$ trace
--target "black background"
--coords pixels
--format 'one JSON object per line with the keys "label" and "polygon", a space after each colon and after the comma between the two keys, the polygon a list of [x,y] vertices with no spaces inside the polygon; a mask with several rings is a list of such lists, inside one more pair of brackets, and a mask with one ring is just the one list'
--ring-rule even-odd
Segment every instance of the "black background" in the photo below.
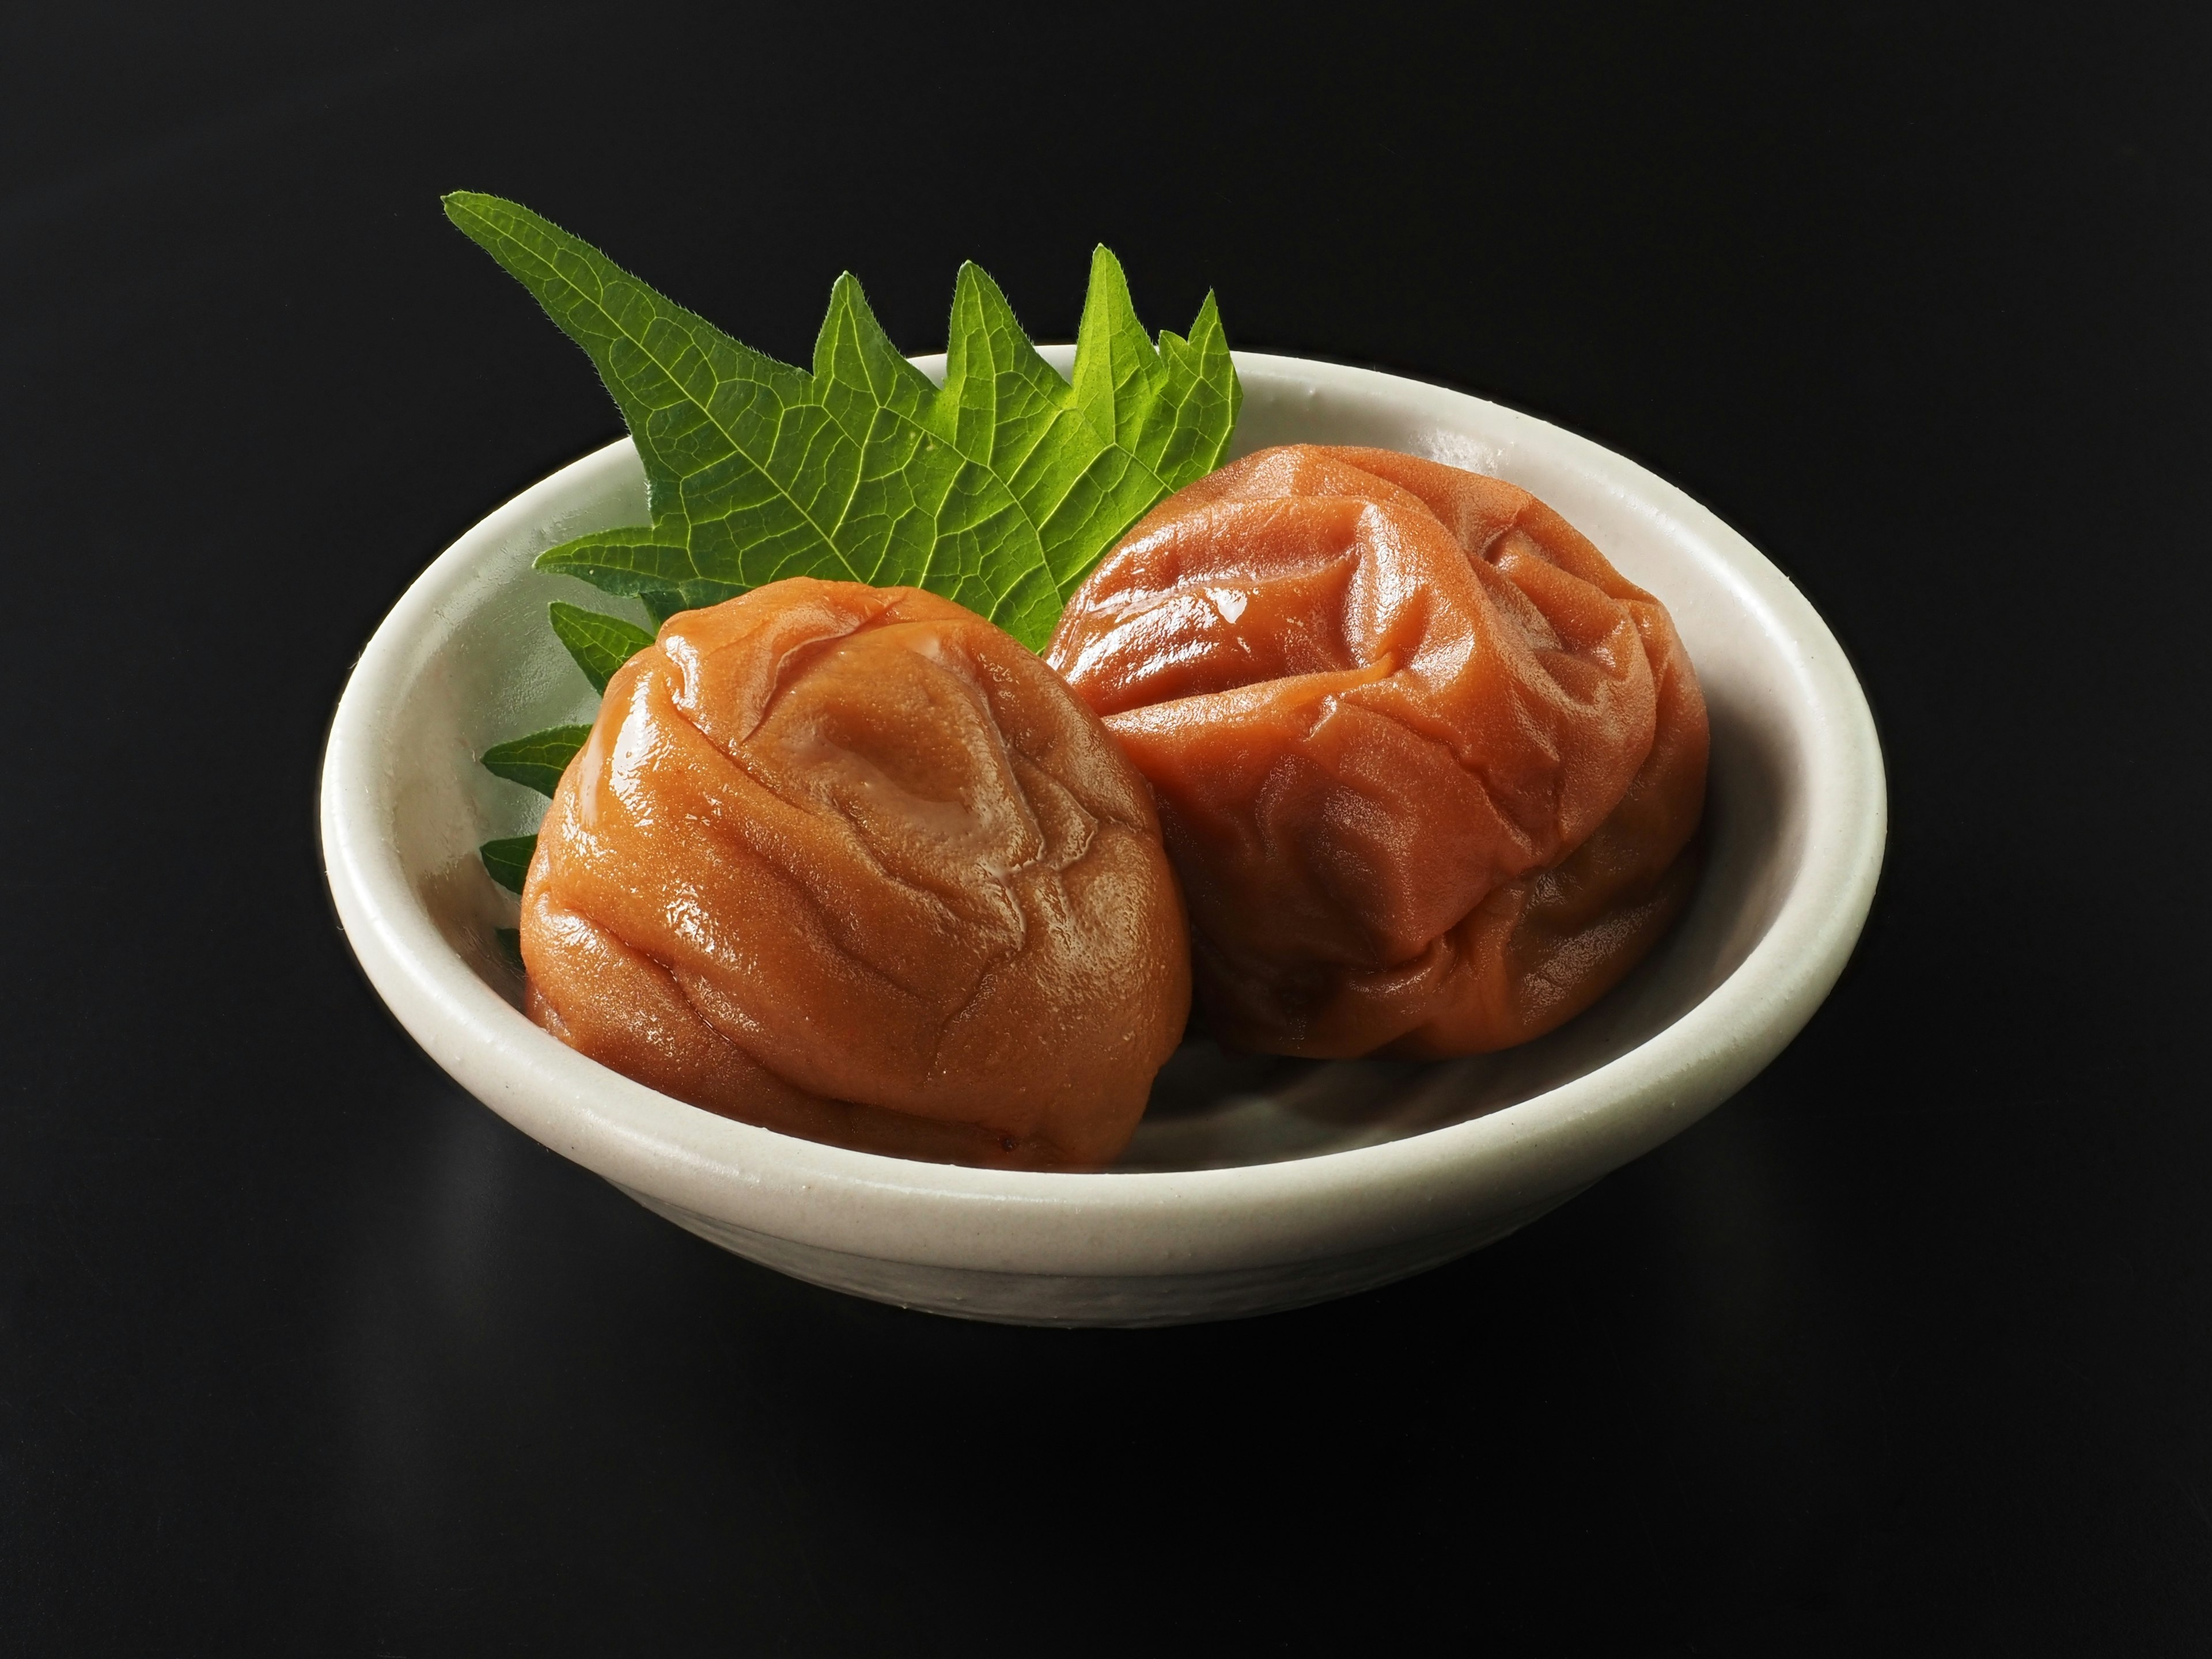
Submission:
{"label": "black background", "polygon": [[[1092,12],[1048,40],[1033,13],[404,9],[104,7],[0,11],[0,549],[4,549],[4,1091],[0,1113],[0,1646],[25,1652],[1386,1651],[1431,1632],[1498,1650],[2202,1652],[2212,1635],[2212,1147],[2201,1073],[2212,202],[2212,26],[2203,8],[1570,11]],[[902,345],[936,349],[957,260],[984,263],[1041,338],[1072,334],[1092,241],[1121,253],[1148,322],[1181,327],[1212,284],[1236,343],[1382,365],[1504,398],[1635,455],[1717,509],[1795,576],[1855,655],[1884,727],[1894,818],[1883,890],[1851,971],[1796,1045],[1730,1106],[1520,1237],[1448,1269],[1348,1303],[1238,1324],[1132,1334],[976,1328],[837,1297],[719,1254],[511,1131],[444,1079],[381,1012],[331,920],[313,834],[319,747],[352,655],[419,568],[489,507],[617,429],[589,368],[435,206],[458,185],[525,199],[767,350],[800,356],[837,270],[856,270]]]}

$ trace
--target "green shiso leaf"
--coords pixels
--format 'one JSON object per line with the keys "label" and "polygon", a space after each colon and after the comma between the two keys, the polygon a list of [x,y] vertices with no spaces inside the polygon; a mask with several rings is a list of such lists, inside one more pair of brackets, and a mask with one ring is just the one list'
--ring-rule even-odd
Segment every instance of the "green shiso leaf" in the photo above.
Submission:
{"label": "green shiso leaf", "polygon": [[550,798],[554,793],[565,768],[589,736],[590,725],[565,725],[547,729],[493,746],[483,754],[481,763],[495,775],[526,786]]}
{"label": "green shiso leaf", "polygon": [[988,617],[1036,649],[1043,646],[1067,596],[1126,530],[1166,495],[1212,470],[1226,451],[1243,395],[1211,295],[1185,338],[1164,331],[1156,347],[1137,319],[1121,265],[1103,246],[1095,251],[1072,385],[1037,356],[995,283],[971,263],[957,273],[941,390],[896,352],[849,273],[837,279],[808,373],[749,349],[621,270],[592,247],[520,206],[495,197],[459,191],[444,198],[447,215],[522,283],[592,359],[623,412],[647,473],[651,525],[589,534],[545,552],[538,564],[641,599],[655,620],[793,574],[927,587]]}
{"label": "green shiso leaf", "polygon": [[538,836],[533,835],[488,841],[479,848],[479,855],[487,871],[497,883],[519,896],[522,892],[529,865],[534,854]]}
{"label": "green shiso leaf", "polygon": [[494,930],[496,946],[502,961],[518,972],[527,971],[520,949],[520,930],[516,928],[500,927]]}
{"label": "green shiso leaf", "polygon": [[623,619],[556,601],[548,608],[553,630],[595,689],[603,694],[611,676],[634,655],[654,643],[654,635]]}

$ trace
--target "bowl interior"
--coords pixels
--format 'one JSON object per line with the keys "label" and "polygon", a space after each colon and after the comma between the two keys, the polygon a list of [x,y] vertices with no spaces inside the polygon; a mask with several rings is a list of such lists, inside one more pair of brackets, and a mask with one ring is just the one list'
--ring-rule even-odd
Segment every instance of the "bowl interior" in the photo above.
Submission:
{"label": "bowl interior", "polygon": [[[1453,395],[1392,396],[1387,382],[1329,375],[1319,366],[1239,354],[1247,396],[1236,453],[1292,441],[1369,444],[1401,450],[1505,477],[1544,498],[1669,607],[1697,666],[1712,717],[1706,866],[1690,912],[1651,957],[1597,1006],[1548,1037],[1500,1054],[1437,1064],[1387,1061],[1320,1062],[1228,1054],[1206,1041],[1186,1044],[1163,1072],[1121,1170],[1221,1169],[1309,1157],[1399,1139],[1497,1110],[1552,1090],[1632,1050],[1696,1006],[1739,967],[1775,921],[1802,860],[1808,802],[1800,765],[1808,714],[1797,653],[1784,628],[1697,526],[1672,514],[1680,498],[1622,488],[1625,476],[1644,476],[1592,445],[1507,409]],[[492,530],[416,665],[388,744],[394,850],[427,918],[478,977],[519,1006],[522,982],[499,948],[495,930],[515,925],[517,902],[488,877],[473,850],[484,840],[534,830],[544,798],[484,772],[476,759],[491,744],[553,724],[590,720],[599,701],[546,625],[546,605],[557,598],[645,618],[619,600],[529,568],[538,551],[578,533],[646,520],[643,476],[625,440],[555,476],[479,529]]]}

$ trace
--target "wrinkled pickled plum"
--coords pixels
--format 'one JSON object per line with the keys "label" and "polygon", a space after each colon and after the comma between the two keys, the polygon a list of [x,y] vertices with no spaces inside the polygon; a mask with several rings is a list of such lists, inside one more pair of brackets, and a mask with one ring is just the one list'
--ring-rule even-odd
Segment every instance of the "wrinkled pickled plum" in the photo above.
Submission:
{"label": "wrinkled pickled plum", "polygon": [[1532,495],[1498,480],[1388,451],[1294,445],[1252,455],[1176,493],[1127,535],[1072,599],[1050,645],[1048,659],[1106,723],[1152,786],[1191,916],[1198,1003],[1215,1033],[1246,1048],[1325,1058],[1385,1053],[1436,1057],[1486,1051],[1529,1040],[1578,1012],[1617,981],[1670,926],[1692,886],[1708,746],[1705,710],[1695,675],[1663,606],[1620,576],[1591,544]]}
{"label": "wrinkled pickled plum", "polygon": [[954,604],[921,591],[793,578],[675,618],[611,680],[591,738],[567,769],[544,823],[524,894],[521,934],[532,1016],[570,1046],[640,1081],[709,1110],[817,1139],[910,1158],[1035,1168],[1097,1166],[1119,1153],[1141,1114],[1153,1075],[1179,1040],[1188,1009],[1186,923],[1146,785],[1093,715],[1042,662],[1000,630]]}

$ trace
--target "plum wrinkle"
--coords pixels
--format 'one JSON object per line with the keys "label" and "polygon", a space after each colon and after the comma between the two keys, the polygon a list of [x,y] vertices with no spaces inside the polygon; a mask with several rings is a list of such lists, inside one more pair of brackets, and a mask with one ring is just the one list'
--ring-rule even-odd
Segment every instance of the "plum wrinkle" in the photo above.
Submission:
{"label": "plum wrinkle", "polygon": [[1188,929],[1148,789],[1100,721],[1041,660],[982,618],[922,591],[793,579],[674,619],[609,683],[598,723],[556,791],[524,893],[521,939],[532,1017],[573,1048],[694,1105],[790,1133],[896,1156],[1034,1168],[1097,1168],[1118,1154],[1142,1112],[1152,1077],[1181,1036],[1190,1002]]}
{"label": "plum wrinkle", "polygon": [[1475,1054],[1532,1039],[1581,1011],[1628,970],[1680,914],[1694,879],[1709,738],[1698,680],[1665,610],[1540,501],[1504,481],[1388,451],[1290,445],[1235,462],[1173,495],[1125,537],[1071,599],[1048,656],[1103,720],[1151,784],[1191,914],[1198,1005],[1214,1033],[1245,1048],[1316,1057]]}

